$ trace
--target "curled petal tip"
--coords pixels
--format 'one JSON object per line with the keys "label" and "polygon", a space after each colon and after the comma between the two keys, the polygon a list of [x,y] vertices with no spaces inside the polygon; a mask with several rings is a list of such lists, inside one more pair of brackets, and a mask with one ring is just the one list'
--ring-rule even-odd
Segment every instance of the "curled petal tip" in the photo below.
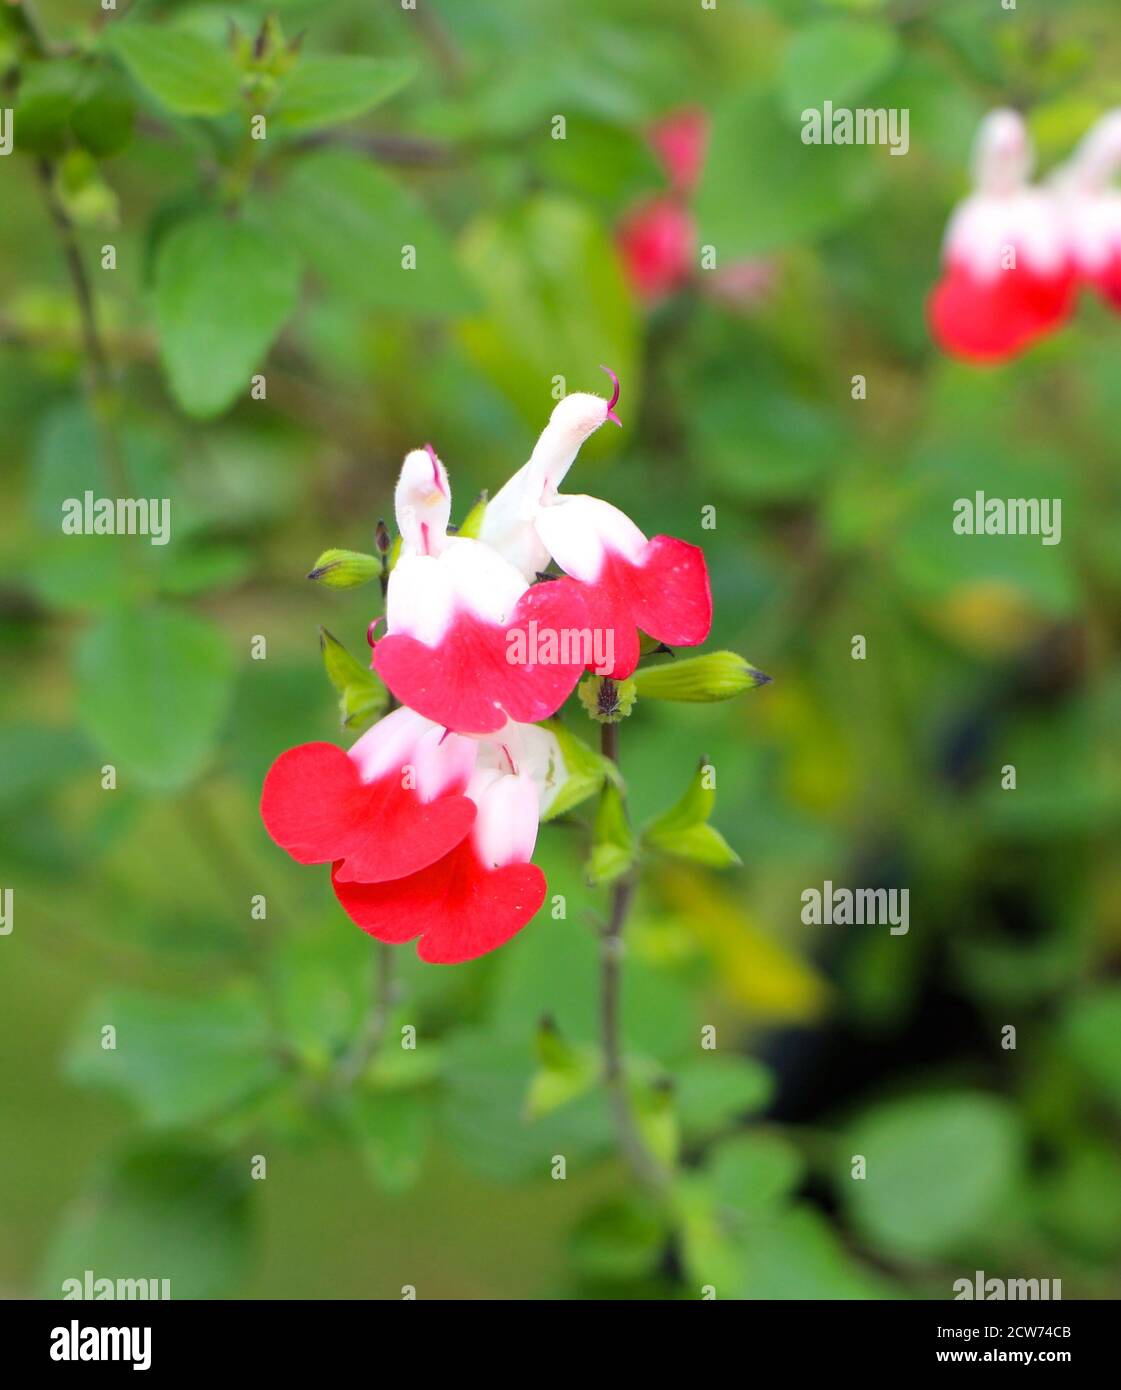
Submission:
{"label": "curled petal tip", "polygon": [[438,458],[435,449],[431,443],[425,443],[424,448],[430,458],[432,465],[434,485],[441,494],[444,495],[444,488],[440,473],[440,468]]}
{"label": "curled petal tip", "polygon": [[620,396],[620,387],[619,380],[615,372],[610,368],[601,364],[601,370],[605,371],[612,381],[613,389],[613,394],[607,406],[607,418],[612,419],[618,424],[621,423],[614,417],[613,412],[614,408],[617,404]]}
{"label": "curled petal tip", "polygon": [[614,411],[609,408],[606,415],[606,419],[618,426],[622,428],[622,422],[614,412]]}

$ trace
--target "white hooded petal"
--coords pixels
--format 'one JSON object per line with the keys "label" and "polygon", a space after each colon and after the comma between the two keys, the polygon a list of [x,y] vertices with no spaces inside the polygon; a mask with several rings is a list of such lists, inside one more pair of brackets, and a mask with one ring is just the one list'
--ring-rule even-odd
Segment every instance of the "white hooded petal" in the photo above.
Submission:
{"label": "white hooded petal", "polygon": [[630,564],[640,563],[648,539],[625,513],[603,500],[585,495],[558,496],[553,504],[542,508],[537,519],[538,534],[561,569],[577,580],[591,584],[599,577],[606,552],[622,555]]}
{"label": "white hooded petal", "polygon": [[404,551],[428,555],[438,554],[445,543],[451,508],[450,484],[446,470],[430,445],[406,454],[395,490],[395,513]]}
{"label": "white hooded petal", "polygon": [[425,802],[443,794],[449,787],[462,786],[473,773],[478,755],[478,745],[472,740],[448,732],[440,726],[407,708],[399,708],[388,715],[363,734],[351,747],[348,754],[358,766],[363,782],[370,782],[387,775],[410,776],[411,784]]}

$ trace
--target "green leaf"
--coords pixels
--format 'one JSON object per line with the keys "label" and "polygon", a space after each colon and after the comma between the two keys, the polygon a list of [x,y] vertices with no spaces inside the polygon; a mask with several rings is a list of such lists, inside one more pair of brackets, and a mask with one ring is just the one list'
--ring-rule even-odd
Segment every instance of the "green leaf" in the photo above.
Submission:
{"label": "green leaf", "polygon": [[1074,1001],[1068,1007],[1061,1026],[1066,1050],[1115,1108],[1121,1110],[1121,986],[1105,987]]}
{"label": "green leaf", "polygon": [[828,99],[836,107],[852,105],[893,67],[899,57],[900,45],[894,31],[886,24],[845,19],[824,19],[804,26],[791,38],[784,57],[780,79],[781,103],[786,114],[797,121],[806,108],[821,108]]}
{"label": "green leaf", "polygon": [[642,1197],[634,1196],[611,1202],[595,1208],[581,1220],[572,1237],[573,1256],[580,1271],[589,1278],[622,1281],[638,1278],[652,1268],[663,1250],[667,1237],[665,1219],[656,1204]]}
{"label": "green leaf", "polygon": [[87,629],[79,641],[77,653],[78,705],[80,719],[100,746],[107,762],[114,764],[123,777],[153,788],[180,789],[195,778],[211,757],[233,689],[233,664],[226,642],[219,630],[208,622],[179,610],[154,607],[143,610],[117,610]]}
{"label": "green leaf", "polygon": [[776,1135],[764,1134],[744,1134],[727,1140],[714,1148],[706,1163],[709,1190],[717,1204],[748,1216],[773,1208],[791,1194],[801,1181],[805,1170],[805,1162],[800,1152],[788,1141]]}
{"label": "green leaf", "polygon": [[819,146],[803,144],[798,128],[781,117],[771,95],[752,86],[734,96],[715,117],[709,153],[695,205],[701,242],[715,247],[719,264],[805,242],[844,224],[870,199],[882,175],[880,152],[863,147]]}
{"label": "green leaf", "polygon": [[537,1031],[537,1049],[541,1064],[531,1081],[526,1102],[526,1116],[534,1120],[561,1107],[585,1094],[596,1082],[602,1069],[598,1050],[591,1047],[576,1047],[564,1040],[549,1020],[544,1020]]}
{"label": "green leaf", "polygon": [[[207,1120],[257,1097],[280,1077],[280,1067],[271,1050],[270,1030],[260,999],[238,987],[190,999],[123,992],[96,1000],[85,1010],[64,1064],[67,1077],[75,1082],[116,1091],[134,1103],[147,1123],[161,1127],[187,1125]],[[115,1048],[102,1047],[102,1030],[108,1026],[115,1028]]]}
{"label": "green leaf", "polygon": [[320,581],[327,587],[337,589],[349,589],[369,582],[382,574],[382,564],[379,558],[362,553],[344,549],[328,549],[319,556],[307,577],[312,580]]}
{"label": "green leaf", "polygon": [[388,705],[388,691],[370,669],[360,664],[331,633],[321,627],[320,642],[325,668],[332,684],[340,694],[340,715],[343,726],[347,728],[357,728],[380,715]]}
{"label": "green leaf", "polygon": [[[618,782],[619,775],[614,763],[588,746],[558,720],[545,721],[541,726],[553,735],[557,741],[562,767],[556,769],[556,775],[563,778],[556,793],[542,817],[544,823],[565,813],[599,791],[606,777]],[[553,778],[554,771],[551,767],[546,776],[546,784]]]}
{"label": "green leaf", "polygon": [[421,1174],[432,1118],[432,1102],[422,1091],[363,1091],[353,1097],[348,1108],[348,1127],[357,1141],[360,1155],[372,1181],[384,1191],[395,1194],[407,1191],[415,1185]]}
{"label": "green leaf", "polygon": [[232,1159],[204,1147],[170,1140],[147,1141],[114,1158],[96,1177],[89,1190],[66,1213],[46,1258],[41,1281],[44,1297],[60,1298],[64,1279],[82,1279],[87,1268],[99,1279],[169,1279],[172,1299],[211,1299],[238,1293],[248,1273],[250,1225],[248,1165],[244,1158]]}
{"label": "green leaf", "polygon": [[706,823],[715,805],[715,790],[709,785],[713,769],[702,763],[679,802],[648,825],[643,832],[643,843],[666,854],[717,868],[732,866],[742,862],[716,829]]}
{"label": "green leaf", "polygon": [[[554,196],[539,196],[509,213],[481,215],[466,231],[461,250],[485,303],[485,311],[462,325],[463,341],[472,360],[497,387],[512,399],[535,429],[540,429],[552,406],[548,388],[556,375],[564,376],[568,390],[598,389],[599,363],[613,367],[624,386],[620,414],[626,424],[627,401],[637,404],[640,395],[638,333],[635,307],[610,236],[586,207]],[[618,446],[616,431],[601,431],[583,446],[582,461]]]}
{"label": "green leaf", "polygon": [[[366,159],[348,151],[325,151],[300,160],[273,204],[276,216],[317,273],[335,293],[364,307],[389,308],[442,317],[472,308],[473,297],[444,232],[412,195]],[[405,247],[415,248],[415,269],[404,268]]]}
{"label": "green leaf", "polygon": [[613,781],[607,781],[603,786],[593,828],[593,844],[587,867],[588,878],[592,884],[599,885],[613,882],[627,872],[635,862],[635,842],[627,820],[625,808],[619,788]]}
{"label": "green leaf", "polygon": [[873,1244],[890,1253],[928,1257],[952,1251],[964,1241],[979,1236],[1010,1193],[1019,1176],[1022,1136],[1018,1116],[1003,1100],[984,1094],[958,1092],[905,1098],[870,1109],[852,1125],[845,1144],[849,1153],[866,1158],[866,1178],[850,1178],[847,1159],[837,1182],[855,1224]]}
{"label": "green leaf", "polygon": [[712,1051],[700,1059],[681,1064],[674,1073],[679,1121],[690,1138],[705,1138],[727,1126],[748,1113],[760,1110],[769,1102],[774,1089],[771,1074],[761,1063],[746,1057],[724,1057]]}
{"label": "green leaf", "polygon": [[204,419],[222,413],[239,394],[248,393],[252,375],[263,367],[265,356],[297,301],[301,269],[298,256],[273,232],[211,213],[177,225],[160,244],[156,268],[156,311],[162,358],[174,396],[187,413]]}
{"label": "green leaf", "polygon": [[80,90],[70,115],[70,125],[76,139],[92,155],[103,158],[116,154],[128,145],[132,135],[135,112],[135,105],[119,74],[98,68]]}
{"label": "green leaf", "polygon": [[463,538],[479,539],[485,515],[488,497],[487,493],[484,489],[458,528],[456,534]]}
{"label": "green leaf", "polygon": [[283,81],[273,114],[282,126],[295,130],[322,128],[355,118],[387,100],[414,79],[417,70],[414,63],[353,55],[331,56],[314,55],[301,58],[297,66]]}
{"label": "green leaf", "polygon": [[130,22],[108,26],[102,41],[105,47],[122,61],[134,79],[173,113],[181,115],[219,116],[231,110],[239,97],[241,77],[229,51],[192,33],[160,26]]}
{"label": "green leaf", "polygon": [[16,98],[13,123],[15,148],[24,153],[56,157],[66,151],[68,124],[81,81],[81,71],[73,61],[30,62],[23,70]]}

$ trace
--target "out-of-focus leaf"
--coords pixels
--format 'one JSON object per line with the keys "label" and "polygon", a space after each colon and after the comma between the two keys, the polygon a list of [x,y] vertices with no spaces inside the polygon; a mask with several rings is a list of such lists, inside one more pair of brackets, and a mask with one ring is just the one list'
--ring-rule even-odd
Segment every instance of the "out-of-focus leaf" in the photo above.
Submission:
{"label": "out-of-focus leaf", "polygon": [[[354,153],[339,150],[320,152],[300,160],[271,205],[278,220],[331,291],[365,307],[394,309],[416,314],[443,317],[464,312],[472,306],[473,296],[443,230],[411,193],[376,166]],[[415,252],[415,266],[406,264]]]}
{"label": "out-of-focus leaf", "polygon": [[574,1258],[581,1273],[592,1278],[619,1281],[635,1278],[648,1271],[658,1258],[667,1238],[664,1218],[655,1204],[639,1196],[632,1196],[596,1208],[583,1219],[573,1232],[572,1245]]}
{"label": "out-of-focus leaf", "polygon": [[[123,992],[93,1001],[82,1017],[66,1059],[66,1071],[71,1080],[116,1091],[134,1102],[147,1122],[160,1127],[194,1124],[253,1099],[276,1081],[281,1071],[273,1052],[270,1031],[260,1000],[247,991],[233,988],[190,999]],[[115,1048],[103,1048],[103,1028],[115,1028]]]}
{"label": "out-of-focus leaf", "polygon": [[749,1112],[757,1111],[767,1105],[773,1090],[772,1076],[762,1064],[749,1057],[728,1057],[712,1051],[695,1060],[683,1063],[673,1070],[678,1117],[689,1138],[704,1138],[718,1131]]}
{"label": "out-of-focus leaf", "polygon": [[264,369],[264,357],[295,305],[299,289],[301,263],[286,241],[265,228],[216,215],[203,215],[180,224],[161,242],[156,268],[156,314],[160,333],[161,355],[174,396],[188,414],[206,418],[222,413],[240,393],[248,397],[252,374]]}
{"label": "out-of-focus leaf", "polygon": [[[538,196],[507,215],[481,215],[464,234],[463,255],[485,302],[485,312],[463,324],[463,341],[472,360],[514,402],[534,427],[540,428],[556,400],[551,393],[556,377],[563,377],[567,391],[596,389],[599,363],[614,368],[622,383],[623,396],[619,411],[625,425],[628,400],[636,406],[640,393],[636,312],[609,236],[585,207],[554,196]],[[582,458],[614,445],[604,429],[584,446]]]}
{"label": "out-of-focus leaf", "polygon": [[709,154],[696,202],[700,241],[715,246],[718,266],[738,258],[795,245],[843,225],[873,195],[882,173],[882,152],[860,146],[828,146],[803,143],[799,125],[781,117],[772,94],[751,88],[734,96],[715,116]]}
{"label": "out-of-focus leaf", "polygon": [[280,125],[295,130],[324,128],[359,116],[388,100],[416,76],[416,67],[413,63],[354,55],[310,55],[301,58],[292,72],[285,77],[273,114]]}
{"label": "out-of-focus leaf", "polygon": [[149,788],[176,789],[189,783],[203,768],[212,753],[232,693],[234,665],[224,637],[211,623],[177,609],[152,607],[144,610],[119,610],[109,614],[81,634],[77,656],[79,714],[108,761],[116,766],[121,778],[133,778]]}
{"label": "out-of-focus leaf", "polygon": [[1022,1138],[1019,1117],[1002,1099],[980,1093],[954,1092],[902,1098],[872,1108],[852,1123],[846,1139],[852,1155],[862,1155],[867,1163],[865,1179],[850,1178],[848,1154],[836,1181],[855,1225],[878,1247],[892,1253],[927,1257],[952,1251],[964,1241],[979,1235],[1009,1197],[1019,1174]]}
{"label": "out-of-focus leaf", "polygon": [[718,1205],[748,1218],[772,1208],[791,1194],[803,1177],[805,1164],[800,1152],[788,1141],[776,1135],[754,1133],[735,1136],[719,1144],[706,1159],[705,1169],[709,1191]]}
{"label": "out-of-focus leaf", "polygon": [[742,900],[713,887],[705,878],[690,869],[664,869],[656,879],[663,894],[713,959],[717,980],[734,999],[765,1016],[806,1021],[820,1014],[828,996],[826,984],[809,963],[805,962],[759,928],[753,914]]}
{"label": "out-of-focus leaf", "polygon": [[432,1100],[421,1091],[364,1091],[352,1098],[346,1109],[348,1128],[357,1140],[362,1160],[374,1183],[384,1191],[397,1194],[409,1190],[419,1180],[427,1146],[432,1117]]}
{"label": "out-of-focus leaf", "polygon": [[852,106],[876,82],[886,75],[898,59],[900,47],[896,34],[888,25],[872,21],[826,18],[805,25],[792,36],[785,52],[780,80],[781,102],[787,117],[798,120],[806,108],[822,108],[825,101],[832,101],[834,108]]}
{"label": "out-of-focus leaf", "polygon": [[108,26],[102,40],[105,47],[122,61],[135,80],[170,111],[179,115],[218,116],[230,111],[236,103],[240,88],[240,76],[229,51],[192,33],[131,21]]}
{"label": "out-of-focus leaf", "polygon": [[1114,986],[1101,988],[1071,1002],[1066,1011],[1062,1031],[1066,1049],[1085,1071],[1102,1094],[1116,1109],[1121,1109],[1121,987]]}
{"label": "out-of-focus leaf", "polygon": [[[83,1280],[86,1269],[99,1278],[169,1280],[172,1299],[209,1299],[235,1294],[247,1274],[250,1242],[249,1165],[243,1158],[235,1160],[199,1145],[168,1139],[144,1142],[116,1156],[96,1174],[88,1192],[67,1211],[50,1247],[40,1281],[44,1297],[61,1298],[64,1279]],[[149,1296],[161,1296],[158,1286]]]}

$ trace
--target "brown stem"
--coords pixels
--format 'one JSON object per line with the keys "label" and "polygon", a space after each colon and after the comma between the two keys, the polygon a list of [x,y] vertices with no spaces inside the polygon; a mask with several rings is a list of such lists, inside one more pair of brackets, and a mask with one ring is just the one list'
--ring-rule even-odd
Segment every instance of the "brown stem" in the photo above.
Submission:
{"label": "brown stem", "polygon": [[[604,1079],[622,1152],[637,1178],[656,1192],[663,1190],[670,1176],[647,1146],[638,1127],[629,1096],[621,1042],[621,967],[624,950],[623,933],[635,890],[635,879],[628,873],[614,883],[611,894],[609,919],[601,937],[601,1034],[604,1058]],[[601,727],[601,752],[618,766],[618,723],[604,723]]]}
{"label": "brown stem", "polygon": [[393,947],[383,942],[378,942],[375,951],[372,1002],[361,1031],[350,1049],[339,1064],[335,1077],[340,1086],[349,1087],[362,1075],[380,1045],[394,1000],[395,990],[393,979]]}
{"label": "brown stem", "polygon": [[82,257],[73,223],[57,192],[55,165],[43,156],[36,161],[36,169],[46,207],[60,240],[78,310],[84,354],[92,377],[94,414],[100,429],[105,456],[112,483],[120,496],[129,496],[129,490],[122,446],[113,418],[115,412],[114,389],[109,360],[100,331],[92,289]]}

